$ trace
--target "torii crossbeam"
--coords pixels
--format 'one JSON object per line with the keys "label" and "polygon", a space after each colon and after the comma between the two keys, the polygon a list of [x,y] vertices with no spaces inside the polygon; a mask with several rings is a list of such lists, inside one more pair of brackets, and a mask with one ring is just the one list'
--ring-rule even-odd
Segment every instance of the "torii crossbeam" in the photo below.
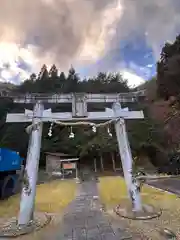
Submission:
{"label": "torii crossbeam", "polygon": [[[24,184],[21,195],[20,210],[18,221],[18,225],[25,225],[29,223],[33,218],[35,197],[36,193],[36,185],[38,173],[40,152],[41,145],[42,129],[43,122],[51,122],[55,120],[64,121],[92,121],[99,120],[104,121],[112,119],[118,119],[118,121],[115,121],[115,126],[118,143],[119,150],[121,158],[124,174],[125,179],[127,186],[129,194],[131,198],[134,210],[138,211],[141,210],[141,204],[140,193],[137,192],[135,184],[133,183],[132,174],[132,157],[127,136],[124,119],[144,119],[143,111],[130,111],[127,109],[122,109],[117,97],[117,94],[111,94],[111,99],[108,101],[114,103],[112,109],[107,109],[103,112],[87,112],[87,98],[84,94],[81,98],[73,95],[75,97],[71,99],[72,105],[72,112],[62,113],[52,113],[51,109],[44,110],[44,104],[48,101],[43,99],[38,99],[38,101],[30,100],[27,102],[30,103],[31,102],[35,104],[33,111],[29,110],[25,110],[25,114],[7,114],[6,122],[32,122],[32,126],[29,143],[27,158],[24,177],[26,184]],[[91,102],[106,102],[101,94],[96,94],[96,98],[91,97]],[[15,100],[14,102],[25,103],[24,99]],[[68,103],[71,100],[67,99]],[[66,102],[65,100],[62,102]]]}

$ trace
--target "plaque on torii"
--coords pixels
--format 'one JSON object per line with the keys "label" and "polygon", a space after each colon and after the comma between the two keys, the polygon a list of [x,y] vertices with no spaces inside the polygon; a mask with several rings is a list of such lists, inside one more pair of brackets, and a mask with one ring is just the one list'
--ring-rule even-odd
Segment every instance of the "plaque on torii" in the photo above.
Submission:
{"label": "plaque on torii", "polygon": [[[98,120],[105,121],[112,119],[116,119],[115,123],[115,127],[122,164],[124,175],[128,190],[129,195],[131,198],[135,211],[139,211],[142,208],[140,196],[134,183],[132,177],[132,157],[127,136],[124,119],[144,119],[143,111],[130,111],[127,109],[121,109],[121,102],[134,102],[135,98],[135,94],[131,93],[130,97],[126,94],[78,94],[74,93],[72,94],[55,94],[47,96],[43,95],[26,95],[14,98],[14,103],[33,103],[34,107],[33,111],[27,110],[22,114],[7,114],[6,122],[32,122],[32,126],[31,130],[26,164],[24,178],[25,182],[29,185],[24,185],[21,194],[20,211],[18,221],[18,225],[26,225],[32,220],[34,211],[34,205],[36,190],[36,186],[38,171],[40,153],[43,122],[53,122],[54,120],[65,121],[94,121]],[[44,110],[44,105],[47,103],[55,104],[68,103],[72,103],[72,112],[66,112],[62,113],[52,112],[51,109]],[[87,112],[87,103],[112,103],[112,108],[107,108],[102,112]],[[134,198],[132,198],[132,194],[134,194]]]}

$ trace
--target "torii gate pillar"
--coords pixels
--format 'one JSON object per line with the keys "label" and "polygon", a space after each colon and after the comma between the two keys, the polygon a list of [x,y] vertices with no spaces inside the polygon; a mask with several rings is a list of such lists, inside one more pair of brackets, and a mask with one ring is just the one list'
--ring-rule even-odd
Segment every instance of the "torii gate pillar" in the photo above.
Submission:
{"label": "torii gate pillar", "polygon": [[18,220],[18,225],[27,225],[31,219],[32,221],[33,219],[34,207],[36,192],[36,185],[38,173],[39,163],[41,144],[42,131],[42,127],[43,123],[41,118],[43,115],[44,107],[42,103],[38,102],[37,102],[34,107],[32,123],[33,126],[31,130],[28,149],[26,166],[25,169],[24,179],[24,183],[21,195],[20,208],[20,210]]}
{"label": "torii gate pillar", "polygon": [[[131,151],[129,144],[127,133],[125,125],[125,122],[123,118],[120,118],[119,120],[115,122],[115,128],[117,137],[119,152],[120,153],[123,170],[124,176],[126,183],[129,195],[130,198],[132,202],[132,206],[133,210],[138,212],[142,210],[142,207],[140,193],[138,190],[136,182],[132,175],[132,165],[133,161]],[[119,115],[118,113],[121,109],[121,104],[119,103],[114,103],[113,106],[114,115],[118,117]]]}

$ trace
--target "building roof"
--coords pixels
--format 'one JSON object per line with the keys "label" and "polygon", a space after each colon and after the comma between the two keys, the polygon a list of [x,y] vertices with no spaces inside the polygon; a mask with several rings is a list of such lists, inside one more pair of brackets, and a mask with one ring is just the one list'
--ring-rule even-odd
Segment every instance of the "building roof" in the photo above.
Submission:
{"label": "building roof", "polygon": [[73,155],[62,153],[57,153],[59,152],[54,153],[50,152],[47,152],[44,154],[53,156],[66,157],[70,157]]}

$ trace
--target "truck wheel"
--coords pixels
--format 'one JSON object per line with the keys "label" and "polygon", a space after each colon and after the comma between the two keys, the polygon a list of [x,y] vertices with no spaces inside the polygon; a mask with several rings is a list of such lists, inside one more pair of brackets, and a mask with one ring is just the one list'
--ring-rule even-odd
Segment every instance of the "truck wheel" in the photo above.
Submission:
{"label": "truck wheel", "polygon": [[4,199],[9,197],[13,195],[13,191],[15,186],[15,181],[13,177],[14,176],[9,176],[5,177],[5,178],[2,185],[1,192],[1,198]]}

